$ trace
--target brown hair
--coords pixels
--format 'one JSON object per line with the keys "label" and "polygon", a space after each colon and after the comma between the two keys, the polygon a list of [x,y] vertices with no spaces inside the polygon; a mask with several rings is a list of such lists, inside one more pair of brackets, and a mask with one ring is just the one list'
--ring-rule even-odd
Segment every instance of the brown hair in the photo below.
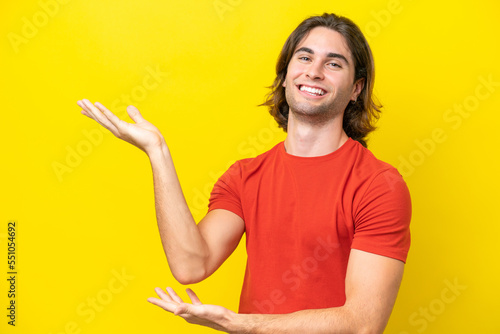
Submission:
{"label": "brown hair", "polygon": [[287,67],[297,46],[304,37],[315,27],[325,27],[338,32],[344,37],[351,52],[355,68],[354,82],[361,78],[365,79],[364,86],[356,102],[351,101],[345,109],[343,121],[343,128],[348,136],[366,146],[366,135],[376,129],[374,125],[379,117],[381,106],[375,102],[372,95],[374,80],[374,64],[371,50],[363,34],[357,25],[347,18],[333,14],[324,13],[320,16],[313,16],[303,21],[290,35],[283,46],[276,65],[276,77],[270,89],[270,93],[266,97],[266,101],[260,106],[268,106],[270,114],[274,117],[280,127],[287,131],[289,107],[286,101],[284,83],[287,73]]}

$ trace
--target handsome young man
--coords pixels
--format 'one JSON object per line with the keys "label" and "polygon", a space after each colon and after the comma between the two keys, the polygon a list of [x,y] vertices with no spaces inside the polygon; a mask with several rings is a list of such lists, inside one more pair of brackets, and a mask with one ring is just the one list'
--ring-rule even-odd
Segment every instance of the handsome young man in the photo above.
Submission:
{"label": "handsome young man", "polygon": [[163,245],[172,274],[183,285],[199,282],[212,274],[236,248],[242,236],[246,232],[248,260],[238,314],[221,306],[202,304],[192,290],[186,290],[193,304],[184,303],[172,289],[155,289],[160,298],[149,298],[150,302],[193,323],[232,333],[380,333],[384,330],[397,296],[410,243],[409,229],[411,206],[408,190],[399,173],[391,166],[376,159],[366,148],[365,136],[374,129],[373,123],[379,111],[372,98],[373,78],[373,61],[368,44],[357,26],[347,19],[330,13],[303,21],[286,41],[277,64],[277,76],[266,104],[278,123],[287,133],[286,140],[257,157],[236,162],[216,183],[210,198],[209,211],[199,224],[195,223],[183,196],[167,145],[158,129],[144,119],[136,108],[130,106],[127,110],[135,124],[129,124],[119,119],[99,103],[92,104],[87,100],[78,101],[83,113],[103,125],[115,135],[145,151],[150,159],[153,171],[158,225]]}

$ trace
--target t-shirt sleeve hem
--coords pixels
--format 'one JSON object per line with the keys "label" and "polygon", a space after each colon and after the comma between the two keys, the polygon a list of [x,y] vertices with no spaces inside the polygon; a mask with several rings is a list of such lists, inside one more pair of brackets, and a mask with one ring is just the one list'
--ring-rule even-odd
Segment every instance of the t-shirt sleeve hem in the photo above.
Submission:
{"label": "t-shirt sleeve hem", "polygon": [[223,209],[234,213],[243,219],[244,219],[243,214],[240,207],[237,205],[233,203],[226,201],[218,201],[210,203],[210,205],[208,211],[209,212],[216,209]]}
{"label": "t-shirt sleeve hem", "polygon": [[376,247],[362,246],[353,245],[350,249],[355,249],[363,251],[370,253],[387,257],[394,259],[399,260],[406,264],[407,257],[408,253],[406,252],[392,252],[384,250],[381,249]]}

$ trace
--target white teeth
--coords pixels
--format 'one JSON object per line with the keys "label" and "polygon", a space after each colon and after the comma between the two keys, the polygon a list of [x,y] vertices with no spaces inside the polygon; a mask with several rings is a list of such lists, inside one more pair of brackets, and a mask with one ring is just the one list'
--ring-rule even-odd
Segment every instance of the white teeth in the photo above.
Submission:
{"label": "white teeth", "polygon": [[301,91],[305,91],[312,94],[319,95],[324,95],[325,93],[322,89],[314,88],[302,85],[300,88]]}

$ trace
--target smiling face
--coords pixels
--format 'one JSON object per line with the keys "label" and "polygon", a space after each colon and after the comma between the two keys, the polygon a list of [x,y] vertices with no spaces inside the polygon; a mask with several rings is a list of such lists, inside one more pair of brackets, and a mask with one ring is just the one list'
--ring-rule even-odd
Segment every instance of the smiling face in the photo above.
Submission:
{"label": "smiling face", "polygon": [[350,100],[355,100],[363,88],[363,80],[354,81],[355,65],[343,36],[336,31],[323,27],[316,27],[310,31],[297,46],[287,68],[287,73],[284,84],[287,102],[290,108],[290,112],[297,117],[306,118],[311,121],[325,121],[342,115]]}

